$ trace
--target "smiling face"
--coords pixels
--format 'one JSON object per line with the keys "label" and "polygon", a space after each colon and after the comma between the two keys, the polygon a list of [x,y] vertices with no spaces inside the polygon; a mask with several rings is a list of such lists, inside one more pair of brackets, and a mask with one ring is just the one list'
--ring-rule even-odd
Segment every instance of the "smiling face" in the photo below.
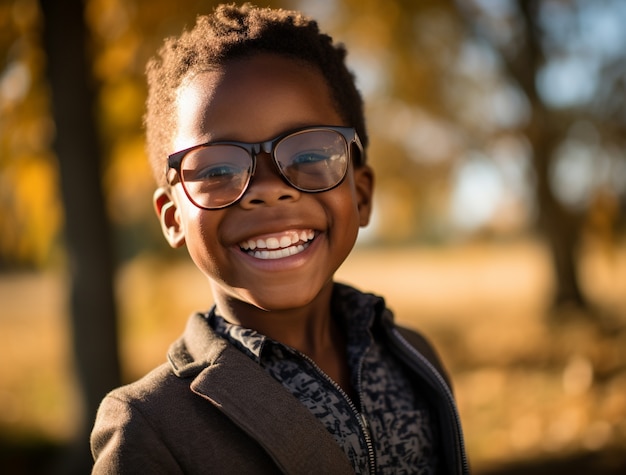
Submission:
{"label": "smiling face", "polygon": [[[318,193],[301,192],[286,183],[267,154],[262,153],[258,155],[255,173],[247,190],[240,201],[226,208],[215,210],[200,209],[189,201],[177,177],[170,176],[172,187],[155,192],[155,203],[166,239],[174,248],[186,244],[191,257],[200,270],[210,279],[216,303],[243,311],[256,308],[266,311],[281,311],[306,307],[321,297],[329,298],[333,275],[352,249],[360,226],[367,224],[370,211],[372,176],[368,166],[350,168],[343,182],[331,190]],[[211,141],[263,142],[298,127],[324,125],[347,126],[336,109],[326,82],[317,70],[294,60],[270,54],[260,54],[231,62],[219,70],[202,73],[187,80],[179,89],[177,101],[177,129],[174,134],[171,152]]]}

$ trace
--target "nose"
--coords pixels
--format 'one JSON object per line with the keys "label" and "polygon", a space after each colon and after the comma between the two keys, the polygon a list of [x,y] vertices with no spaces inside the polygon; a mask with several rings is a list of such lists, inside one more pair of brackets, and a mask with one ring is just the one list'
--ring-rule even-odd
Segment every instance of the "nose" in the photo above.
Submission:
{"label": "nose", "polygon": [[248,187],[239,204],[245,208],[253,208],[259,206],[272,206],[282,202],[298,200],[301,192],[286,182],[281,175],[271,156],[266,153],[259,153],[256,157],[256,165],[255,170]]}

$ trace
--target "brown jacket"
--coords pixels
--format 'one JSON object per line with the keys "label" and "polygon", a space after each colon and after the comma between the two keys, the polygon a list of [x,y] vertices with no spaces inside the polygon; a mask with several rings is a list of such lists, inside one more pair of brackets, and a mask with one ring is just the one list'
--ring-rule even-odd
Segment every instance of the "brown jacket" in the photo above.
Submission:
{"label": "brown jacket", "polygon": [[[102,401],[91,437],[92,450],[95,460],[93,474],[130,474],[139,473],[162,474],[193,473],[239,474],[354,474],[349,461],[335,440],[309,410],[249,358],[214,333],[201,314],[192,315],[182,337],[171,346],[169,360],[137,382],[114,390]],[[430,387],[446,385],[440,375],[444,373],[429,345],[418,334],[392,327],[391,316],[387,311],[385,330],[392,348],[417,374]],[[448,473],[467,473],[462,436],[455,408],[443,401],[447,396],[441,394],[442,388],[437,387],[433,392],[443,426],[442,435]]]}

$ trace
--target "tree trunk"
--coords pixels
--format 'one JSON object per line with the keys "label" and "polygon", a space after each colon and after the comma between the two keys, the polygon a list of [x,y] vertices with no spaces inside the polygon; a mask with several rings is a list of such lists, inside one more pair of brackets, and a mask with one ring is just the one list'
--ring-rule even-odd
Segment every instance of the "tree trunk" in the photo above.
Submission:
{"label": "tree trunk", "polygon": [[478,35],[490,41],[494,49],[498,50],[510,77],[517,81],[519,86],[527,98],[531,108],[531,118],[524,131],[533,147],[533,167],[536,175],[536,186],[535,195],[539,209],[539,213],[537,225],[538,231],[544,238],[551,254],[555,280],[555,290],[552,307],[558,308],[566,304],[581,308],[587,308],[587,302],[580,288],[577,268],[578,248],[582,223],[582,218],[564,207],[555,196],[550,183],[550,169],[555,150],[567,129],[566,118],[545,105],[537,90],[536,79],[543,63],[542,32],[538,25],[540,0],[517,0],[525,39],[511,47],[499,47],[490,35],[485,33],[468,8],[465,23]]}
{"label": "tree trunk", "polygon": [[72,466],[64,468],[65,473],[89,473],[91,460],[87,445],[89,432],[99,403],[106,392],[120,384],[120,368],[117,347],[117,323],[113,285],[114,261],[111,247],[110,228],[106,214],[101,182],[101,156],[93,110],[94,94],[86,50],[87,34],[84,18],[84,4],[79,0],[40,0],[44,21],[44,46],[47,57],[47,74],[52,93],[52,110],[56,128],[55,151],[57,155],[60,169],[62,199],[65,211],[65,237],[69,263],[71,320],[73,332],[73,348],[78,379],[84,402],[83,426],[73,456]]}
{"label": "tree trunk", "polygon": [[559,203],[553,192],[549,179],[551,160],[564,128],[562,123],[558,129],[560,118],[546,108],[536,89],[536,80],[543,58],[541,43],[541,32],[537,24],[538,18],[538,1],[520,0],[518,3],[526,29],[526,41],[523,51],[514,62],[510,62],[510,67],[532,105],[532,118],[526,131],[533,147],[533,156],[537,182],[536,195],[539,207],[539,217],[538,224],[540,232],[545,236],[552,258],[556,284],[553,306],[572,305],[581,308],[587,308],[587,303],[579,285],[577,265],[578,246],[581,229],[581,220]]}
{"label": "tree trunk", "polygon": [[550,126],[550,116],[540,107],[535,107],[528,134],[533,144],[534,152],[534,166],[536,173],[536,195],[539,205],[538,228],[545,238],[551,254],[555,278],[555,291],[552,304],[555,309],[571,306],[582,309],[587,308],[587,302],[579,286],[577,262],[578,252],[581,230],[581,219],[573,213],[568,211],[556,198],[549,183],[550,159],[554,152],[557,136]]}

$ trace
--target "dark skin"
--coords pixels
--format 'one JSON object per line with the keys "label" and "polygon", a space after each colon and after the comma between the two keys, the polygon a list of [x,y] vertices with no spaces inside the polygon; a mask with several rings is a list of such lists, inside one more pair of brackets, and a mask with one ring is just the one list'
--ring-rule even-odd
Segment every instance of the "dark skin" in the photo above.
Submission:
{"label": "dark skin", "polygon": [[[350,167],[345,180],[334,189],[319,193],[300,192],[283,181],[270,158],[260,153],[255,174],[243,198],[234,205],[218,210],[202,210],[190,202],[176,176],[168,176],[170,186],[155,191],[154,200],[165,237],[172,247],[186,246],[194,262],[209,280],[218,313],[228,321],[252,329],[298,350],[309,357],[348,393],[352,395],[345,353],[345,337],[331,315],[330,304],[334,273],[351,251],[360,227],[368,224],[371,208],[373,176],[368,166]],[[172,139],[171,152],[205,142],[219,140],[258,142],[270,139],[294,128],[319,125],[345,125],[333,101],[329,88],[319,70],[291,59],[271,54],[260,54],[232,62],[218,70],[201,73],[187,78],[179,88],[177,99],[177,127]],[[308,248],[293,255],[271,259],[258,259],[243,251],[241,244],[250,241],[292,238],[303,234],[308,235]]]}

